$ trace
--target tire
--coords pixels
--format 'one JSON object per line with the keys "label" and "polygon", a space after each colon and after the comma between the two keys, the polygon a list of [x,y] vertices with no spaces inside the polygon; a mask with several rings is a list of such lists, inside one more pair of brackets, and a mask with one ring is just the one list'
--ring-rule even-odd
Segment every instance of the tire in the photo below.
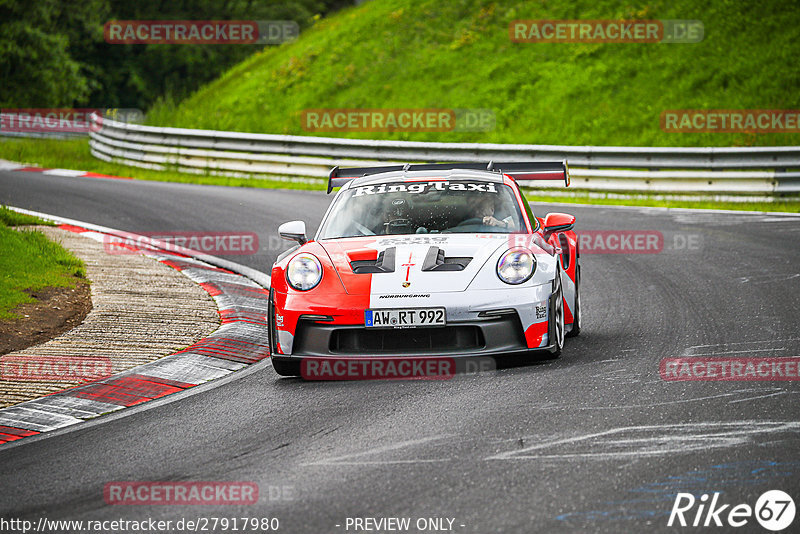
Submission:
{"label": "tire", "polygon": [[576,265],[575,290],[575,300],[573,306],[573,321],[572,328],[566,335],[566,337],[574,337],[578,336],[581,330],[581,320],[580,297],[580,266],[578,262]]}
{"label": "tire", "polygon": [[554,346],[551,350],[551,357],[555,359],[561,355],[563,349],[565,337],[564,309],[563,298],[563,291],[561,281],[561,269],[557,267],[555,282],[556,286],[551,299],[550,322],[548,330],[550,339],[554,341]]}
{"label": "tire", "polygon": [[300,376],[301,372],[299,361],[281,361],[277,360],[273,357],[276,353],[277,345],[277,329],[275,323],[274,290],[270,289],[268,304],[268,311],[266,317],[268,327],[269,343],[272,366],[278,375],[285,376]]}
{"label": "tire", "polygon": [[276,342],[277,334],[275,323],[274,298],[274,289],[271,288],[269,294],[268,305],[266,319],[268,331],[270,354],[275,355],[277,344]]}

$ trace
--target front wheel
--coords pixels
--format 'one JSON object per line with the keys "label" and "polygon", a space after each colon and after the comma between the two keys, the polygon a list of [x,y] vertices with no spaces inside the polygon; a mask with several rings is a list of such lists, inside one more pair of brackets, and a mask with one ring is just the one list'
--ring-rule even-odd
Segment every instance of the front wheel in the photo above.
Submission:
{"label": "front wheel", "polygon": [[275,358],[277,351],[277,339],[278,335],[275,317],[275,302],[274,289],[270,289],[266,318],[268,330],[270,352],[272,365],[277,374],[284,376],[300,376],[300,366],[298,361],[291,361],[279,360]]}
{"label": "front wheel", "polygon": [[557,268],[554,284],[555,285],[551,299],[549,334],[550,339],[553,340],[553,347],[551,351],[552,358],[558,358],[561,354],[564,345],[565,335],[565,321],[563,297],[563,293],[561,279],[561,271]]}

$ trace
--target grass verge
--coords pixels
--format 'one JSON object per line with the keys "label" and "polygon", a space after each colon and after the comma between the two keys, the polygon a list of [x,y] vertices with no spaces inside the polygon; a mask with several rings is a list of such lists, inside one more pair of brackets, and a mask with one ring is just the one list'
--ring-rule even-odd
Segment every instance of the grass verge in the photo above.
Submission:
{"label": "grass verge", "polygon": [[18,226],[43,223],[37,218],[19,214],[0,206],[0,320],[11,320],[19,318],[12,310],[20,304],[34,301],[28,293],[48,287],[74,287],[76,283],[75,278],[85,278],[86,272],[83,262],[58,244],[50,240],[41,232],[28,229],[15,229],[11,226]]}
{"label": "grass verge", "polygon": [[[148,111],[148,122],[154,125],[270,133],[424,141],[485,142],[606,146],[748,146],[795,145],[800,143],[800,133],[665,131],[660,124],[662,110],[725,109],[797,110],[798,102],[800,15],[796,0],[763,0],[759,3],[733,0],[664,0],[624,2],[617,0],[462,0],[454,3],[437,0],[383,0],[341,10],[304,31],[297,40],[257,52],[175,106],[168,98]],[[646,20],[691,19],[703,22],[704,38],[697,43],[512,43],[508,27],[513,21],[554,19]],[[387,131],[314,131],[303,119],[306,109],[488,109],[496,119],[485,131]]]}
{"label": "grass verge", "polygon": [[54,226],[55,224],[51,222],[43,220],[37,217],[19,213],[10,209],[5,206],[0,205],[0,224],[7,226],[36,225],[41,225]]}

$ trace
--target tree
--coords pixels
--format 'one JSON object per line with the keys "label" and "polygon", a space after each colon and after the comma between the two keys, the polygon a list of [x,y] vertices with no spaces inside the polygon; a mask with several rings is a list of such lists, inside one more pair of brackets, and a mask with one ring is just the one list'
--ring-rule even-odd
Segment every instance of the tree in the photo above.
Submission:
{"label": "tree", "polygon": [[314,15],[327,13],[342,6],[352,4],[354,0],[180,0],[0,0],[0,107],[114,107],[146,109],[160,97],[181,99],[264,45],[181,45],[159,44],[137,45],[111,44],[104,41],[103,26],[109,20],[295,20],[301,28],[311,25]]}

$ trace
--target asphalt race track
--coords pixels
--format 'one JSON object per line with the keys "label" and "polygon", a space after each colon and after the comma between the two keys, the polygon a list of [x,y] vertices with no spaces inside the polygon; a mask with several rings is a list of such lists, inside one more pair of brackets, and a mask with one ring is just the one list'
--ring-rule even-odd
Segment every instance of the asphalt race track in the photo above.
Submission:
{"label": "asphalt race track", "polygon": [[[660,254],[582,254],[583,329],[579,338],[568,339],[562,358],[444,381],[387,381],[311,383],[278,377],[269,365],[219,386],[108,421],[0,450],[0,516],[30,519],[195,519],[199,517],[278,517],[281,532],[346,532],[347,517],[450,518],[453,533],[668,531],[667,522],[677,492],[720,494],[721,503],[754,505],[762,493],[776,488],[800,496],[800,384],[796,381],[666,382],[658,374],[661,359],[684,356],[800,357],[800,217],[622,208],[541,205],[534,212],[565,211],[577,216],[577,230],[658,230],[665,236]],[[281,249],[275,236],[278,223],[302,217],[312,234],[331,198],[317,192],[244,189],[137,181],[67,178],[28,172],[0,172],[0,203],[135,232],[184,231],[255,231],[262,245],[259,254],[225,257],[266,272]],[[261,501],[253,506],[108,506],[102,496],[106,482],[128,481],[251,481],[260,485]],[[753,518],[742,531],[762,531]]]}

